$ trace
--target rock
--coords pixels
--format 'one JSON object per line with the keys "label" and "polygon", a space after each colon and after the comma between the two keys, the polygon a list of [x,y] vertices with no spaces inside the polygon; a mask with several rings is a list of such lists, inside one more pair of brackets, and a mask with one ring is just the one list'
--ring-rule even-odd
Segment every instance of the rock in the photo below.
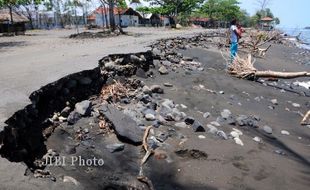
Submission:
{"label": "rock", "polygon": [[89,100],[85,100],[81,102],[75,104],[75,111],[81,115],[84,116],[89,115],[91,112],[91,102]]}
{"label": "rock", "polygon": [[79,80],[78,82],[82,85],[88,85],[92,83],[92,79],[91,79],[88,77],[84,77],[80,79]]}
{"label": "rock", "polygon": [[175,125],[176,127],[185,128],[188,126],[185,122],[178,122],[180,123],[175,123]]}
{"label": "rock", "polygon": [[263,131],[268,134],[272,134],[272,130],[273,132],[272,128],[266,125],[263,127]]}
{"label": "rock", "polygon": [[212,121],[210,124],[214,126],[218,127],[222,126],[216,121]]}
{"label": "rock", "polygon": [[106,147],[109,151],[110,152],[112,153],[117,152],[124,150],[125,146],[124,144],[120,143],[114,143],[116,144],[112,144],[106,145]]}
{"label": "rock", "polygon": [[146,74],[145,70],[141,69],[143,68],[138,68],[136,71],[135,75],[138,77],[145,78],[147,78],[147,74]]}
{"label": "rock", "polygon": [[278,105],[278,103],[277,99],[272,99],[271,102],[273,105]]}
{"label": "rock", "polygon": [[116,109],[114,106],[110,105],[106,105],[107,107],[106,111],[104,112],[103,113],[106,119],[110,121],[112,123],[112,127],[114,130],[116,135],[122,139],[124,139],[134,144],[141,144],[143,135],[143,133],[135,121],[130,117],[126,115],[122,112]]}
{"label": "rock", "polygon": [[236,144],[243,146],[244,146],[243,142],[242,141],[239,137],[235,138],[234,139]]}
{"label": "rock", "polygon": [[231,133],[230,131],[230,136],[234,138],[239,138],[239,135],[241,135],[237,132],[236,131],[232,131]]}
{"label": "rock", "polygon": [[160,60],[155,60],[157,59],[153,60],[153,62],[154,66],[158,67],[160,64]]}
{"label": "rock", "polygon": [[219,91],[219,94],[224,94],[224,91]]}
{"label": "rock", "polygon": [[205,130],[201,123],[198,121],[194,121],[193,125],[192,123],[192,127],[194,131],[195,132],[205,132]]}
{"label": "rock", "polygon": [[204,139],[207,138],[203,135],[199,135],[198,138],[200,139]]}
{"label": "rock", "polygon": [[63,178],[63,182],[70,182],[77,186],[81,185],[80,184],[77,180],[70,176],[64,176]]}
{"label": "rock", "polygon": [[164,90],[158,85],[153,85],[150,87],[151,91],[151,92],[161,94],[165,93],[164,92]]}
{"label": "rock", "polygon": [[282,155],[286,155],[286,154],[283,150],[279,149],[274,151],[276,154]]}
{"label": "rock", "polygon": [[73,111],[72,111],[69,115],[67,119],[68,124],[70,125],[74,125],[77,121],[81,119],[81,114],[77,113],[79,112]]}
{"label": "rock", "polygon": [[179,24],[176,24],[176,29],[180,29],[184,27],[183,26]]}
{"label": "rock", "polygon": [[142,91],[144,94],[151,94],[152,93],[151,89],[147,86],[145,86],[147,85],[143,86]]}
{"label": "rock", "polygon": [[71,81],[67,82],[65,86],[67,87],[65,88],[70,88],[68,89],[75,88],[77,85],[77,81],[75,80],[69,80]]}
{"label": "rock", "polygon": [[218,130],[215,126],[209,124],[207,125],[208,131],[208,132],[212,134],[216,134],[218,131]]}
{"label": "rock", "polygon": [[288,131],[284,130],[282,130],[281,133],[283,135],[290,135],[290,133]]}
{"label": "rock", "polygon": [[166,61],[162,61],[162,65],[167,66],[168,66],[168,67],[172,65],[173,64],[169,61],[165,60]]}
{"label": "rock", "polygon": [[156,118],[153,114],[149,113],[145,115],[146,120],[150,121],[154,121]]}
{"label": "rock", "polygon": [[164,83],[163,85],[166,87],[172,87],[174,86],[170,83]]}
{"label": "rock", "polygon": [[237,117],[236,120],[238,125],[241,126],[247,125],[247,122],[248,116],[244,115],[241,115]]}
{"label": "rock", "polygon": [[70,113],[71,108],[68,106],[67,106],[61,111],[60,115],[64,117],[68,117]]}
{"label": "rock", "polygon": [[188,57],[184,56],[183,59],[185,61],[193,61],[193,58],[192,57]]}
{"label": "rock", "polygon": [[156,128],[160,127],[161,123],[159,120],[155,120],[154,122],[153,120],[152,126]]}
{"label": "rock", "polygon": [[189,107],[185,106],[187,105],[181,104],[180,105],[182,109],[187,109]]}
{"label": "rock", "polygon": [[157,135],[156,134],[156,139],[162,143],[166,140],[168,139],[168,134],[161,132]]}
{"label": "rock", "polygon": [[221,113],[221,116],[225,119],[227,119],[231,117],[231,113],[228,109],[224,109]]}
{"label": "rock", "polygon": [[274,108],[274,106],[268,106],[269,109],[273,110]]}
{"label": "rock", "polygon": [[254,141],[260,143],[262,141],[261,138],[256,136],[256,137],[253,138]]}
{"label": "rock", "polygon": [[228,140],[228,138],[225,132],[223,131],[217,131],[217,133],[216,134],[225,140]]}
{"label": "rock", "polygon": [[169,72],[165,66],[161,66],[158,70],[159,73],[163,75],[170,73]]}
{"label": "rock", "polygon": [[259,97],[255,97],[254,100],[260,102],[260,98]]}
{"label": "rock", "polygon": [[142,112],[144,116],[148,114],[156,115],[156,113],[153,109],[145,108]]}
{"label": "rock", "polygon": [[208,118],[211,114],[209,112],[205,112],[203,115],[204,118]]}
{"label": "rock", "polygon": [[75,154],[76,152],[76,147],[73,145],[65,145],[65,152],[68,154]]}
{"label": "rock", "polygon": [[298,108],[302,107],[299,105],[301,104],[296,103],[292,103],[292,106]]}
{"label": "rock", "polygon": [[184,120],[187,125],[191,125],[194,124],[195,120],[193,117],[188,117]]}

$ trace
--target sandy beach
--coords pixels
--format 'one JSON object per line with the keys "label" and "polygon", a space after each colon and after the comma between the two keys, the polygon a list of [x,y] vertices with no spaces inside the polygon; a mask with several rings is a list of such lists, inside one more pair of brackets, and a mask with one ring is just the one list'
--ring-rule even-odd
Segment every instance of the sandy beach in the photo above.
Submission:
{"label": "sandy beach", "polygon": [[[287,189],[306,190],[310,184],[310,125],[300,126],[302,115],[310,109],[310,89],[292,85],[297,81],[309,81],[309,78],[271,80],[263,79],[252,81],[235,78],[225,72],[226,62],[210,37],[211,42],[206,42],[204,47],[189,47],[185,49],[173,48],[182,56],[182,60],[189,57],[193,62],[201,63],[200,70],[188,69],[169,63],[168,74],[162,75],[157,70],[166,62],[162,60],[147,72],[152,77],[142,77],[136,73],[131,78],[141,80],[146,86],[159,85],[165,92],[158,97],[151,93],[151,98],[158,104],[167,99],[172,100],[179,110],[200,123],[205,132],[194,132],[190,126],[176,127],[177,121],[170,121],[153,130],[172,135],[165,139],[162,148],[166,156],[165,160],[150,157],[145,166],[145,172],[152,182],[155,189],[236,189],[252,190],[257,189]],[[0,121],[2,126],[6,126],[3,122],[30,103],[28,96],[34,91],[45,85],[69,74],[95,68],[101,58],[110,54],[143,52],[150,49],[149,45],[163,38],[190,37],[202,32],[211,33],[215,31],[200,29],[171,30],[128,28],[130,32],[137,35],[102,39],[85,39],[81,40],[65,38],[74,31],[34,31],[27,36],[9,37],[0,37],[0,91],[2,95],[0,102]],[[94,135],[97,131],[89,124],[95,122],[96,115],[81,118],[71,129],[66,122],[61,123],[44,143],[46,150],[52,149],[64,156],[71,156],[65,150],[77,128],[87,128],[94,138],[93,142],[94,148],[90,148],[86,145],[79,145],[74,156],[83,156],[98,155],[106,162],[102,168],[90,167],[48,167],[49,171],[56,177],[56,182],[49,179],[35,178],[31,173],[26,171],[26,165],[22,162],[11,162],[4,158],[0,158],[0,189],[125,189],[138,184],[134,179],[137,174],[141,157],[141,147],[126,143],[123,152],[110,153],[105,147],[111,143],[124,143],[114,133],[101,136]],[[296,47],[289,47],[282,44],[273,44],[264,58],[256,58],[255,67],[259,70],[288,71],[289,72],[310,71],[310,66],[307,62],[310,52]],[[244,115],[253,118],[257,126],[253,127],[236,123],[232,124],[222,118],[229,111],[229,117],[237,119]],[[234,129],[241,131],[242,146],[236,143],[230,135]],[[64,176],[72,176],[78,183],[64,182]],[[215,134],[210,131],[208,125],[216,126],[217,130]],[[219,135],[218,131],[223,131],[229,138]],[[172,42],[162,41],[165,45]],[[194,150],[195,154],[187,153]],[[1,152],[2,156],[8,154]],[[272,132],[267,132],[271,128]]]}

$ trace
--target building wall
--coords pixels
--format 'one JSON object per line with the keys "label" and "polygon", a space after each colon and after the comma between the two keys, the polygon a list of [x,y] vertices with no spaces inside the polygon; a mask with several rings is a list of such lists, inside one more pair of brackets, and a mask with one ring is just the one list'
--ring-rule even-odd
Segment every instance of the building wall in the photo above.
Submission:
{"label": "building wall", "polygon": [[[139,24],[139,18],[138,16],[128,15],[121,15],[121,22],[122,26],[138,26]],[[96,14],[96,19],[95,24],[100,27],[103,26],[103,22],[105,26],[106,25],[106,21],[104,17],[104,20],[102,14]],[[115,21],[116,25],[119,25],[119,15],[115,15]],[[108,24],[110,22],[109,20],[109,16],[107,15]]]}

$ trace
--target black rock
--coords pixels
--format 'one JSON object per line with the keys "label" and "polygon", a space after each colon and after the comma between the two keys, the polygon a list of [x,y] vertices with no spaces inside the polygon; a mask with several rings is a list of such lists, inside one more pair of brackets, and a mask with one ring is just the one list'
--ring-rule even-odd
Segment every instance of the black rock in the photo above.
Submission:
{"label": "black rock", "polygon": [[195,120],[193,117],[187,117],[184,121],[187,125],[191,125],[194,124]]}
{"label": "black rock", "polygon": [[159,133],[156,137],[157,140],[161,142],[163,142],[168,139],[169,135],[168,137],[168,134],[164,133]]}
{"label": "black rock", "polygon": [[164,90],[158,85],[152,85],[150,88],[153,93],[163,94],[164,92]]}
{"label": "black rock", "polygon": [[81,119],[81,114],[77,113],[79,112],[73,111],[72,111],[69,115],[67,119],[68,124],[70,125],[74,125],[77,121]]}
{"label": "black rock", "polygon": [[193,130],[196,132],[205,132],[205,130],[201,123],[198,121],[194,121],[194,123],[192,125]]}
{"label": "black rock", "polygon": [[119,138],[134,144],[141,144],[142,142],[143,133],[142,131],[137,124],[133,119],[122,112],[118,110],[114,107],[110,105],[107,105],[107,108],[105,112],[103,112],[103,113],[107,120],[108,120],[112,123],[112,127]]}
{"label": "black rock", "polygon": [[154,120],[156,121],[153,121],[152,126],[156,128],[158,128],[161,124],[162,123],[158,120]]}

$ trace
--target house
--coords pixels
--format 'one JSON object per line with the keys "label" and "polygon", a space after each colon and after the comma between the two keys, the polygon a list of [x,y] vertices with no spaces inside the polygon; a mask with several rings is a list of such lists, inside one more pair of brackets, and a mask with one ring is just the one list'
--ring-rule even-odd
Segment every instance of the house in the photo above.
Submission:
{"label": "house", "polygon": [[274,19],[270,17],[265,17],[260,20],[260,24],[259,24],[261,29],[264,30],[272,30],[274,27]]}
{"label": "house", "polygon": [[211,23],[209,18],[191,18],[190,20],[193,24],[202,26],[203,27],[209,27],[209,26]]}
{"label": "house", "polygon": [[12,21],[11,19],[11,15],[9,9],[1,9],[0,12],[0,33],[12,33],[14,32],[16,34],[24,34],[26,30],[25,24],[30,21],[28,19],[28,18],[22,15],[15,12],[12,12]]}
{"label": "house", "polygon": [[[131,8],[124,9],[114,8],[115,22],[116,25],[120,25],[120,22],[122,27],[133,26],[138,26],[143,17],[137,12],[135,11]],[[109,9],[107,8],[100,7],[93,11],[87,18],[87,23],[93,25],[101,26],[105,26],[110,23],[109,13]]]}

